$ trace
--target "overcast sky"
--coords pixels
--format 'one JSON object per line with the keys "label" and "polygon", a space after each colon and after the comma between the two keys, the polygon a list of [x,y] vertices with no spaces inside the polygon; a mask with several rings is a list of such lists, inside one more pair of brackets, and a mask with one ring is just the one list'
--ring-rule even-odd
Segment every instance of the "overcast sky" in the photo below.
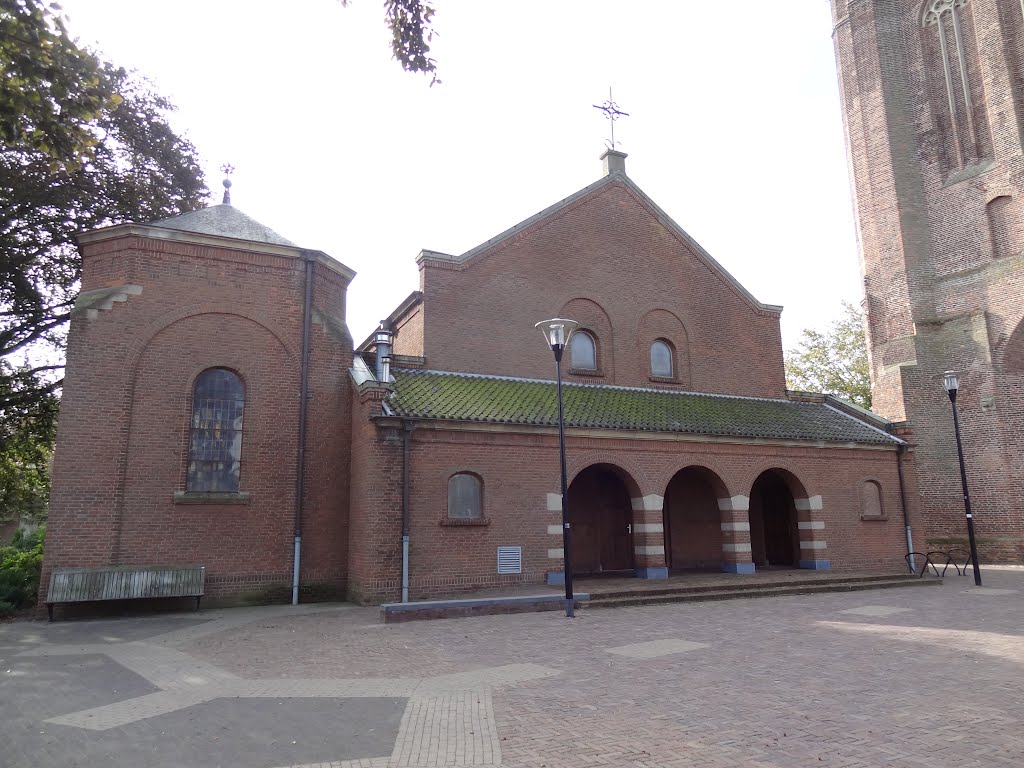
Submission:
{"label": "overcast sky", "polygon": [[612,85],[618,106],[631,114],[615,127],[630,177],[761,301],[783,305],[783,342],[792,348],[804,327],[822,327],[839,315],[842,299],[859,302],[861,289],[831,38],[829,4],[824,0],[706,2],[651,0],[436,0],[434,55],[443,84],[428,88],[430,78],[406,73],[391,59],[381,0],[355,0],[345,9],[337,0],[63,0],[73,33],[117,64],[140,71],[180,107],[172,122],[198,147],[218,203],[222,163],[234,164],[233,204],[302,246],[322,249],[358,272],[349,292],[348,322],[357,344],[419,283],[414,257],[423,248],[459,254],[599,178],[609,125],[597,109]]}

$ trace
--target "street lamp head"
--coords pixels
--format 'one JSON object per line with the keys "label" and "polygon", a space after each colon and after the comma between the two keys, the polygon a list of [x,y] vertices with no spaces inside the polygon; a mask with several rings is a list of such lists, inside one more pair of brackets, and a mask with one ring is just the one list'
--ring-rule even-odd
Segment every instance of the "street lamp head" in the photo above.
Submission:
{"label": "street lamp head", "polygon": [[954,398],[959,388],[959,383],[957,375],[954,371],[946,371],[944,375],[943,386],[951,398]]}
{"label": "street lamp head", "polygon": [[535,327],[541,330],[547,344],[557,355],[561,353],[567,345],[572,334],[578,327],[579,323],[572,320],[556,318],[536,323]]}

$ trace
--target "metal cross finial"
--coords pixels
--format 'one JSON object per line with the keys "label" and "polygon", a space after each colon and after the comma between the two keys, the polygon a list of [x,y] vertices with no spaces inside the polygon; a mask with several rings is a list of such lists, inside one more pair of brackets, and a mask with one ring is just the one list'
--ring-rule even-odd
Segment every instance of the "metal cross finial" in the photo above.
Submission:
{"label": "metal cross finial", "polygon": [[610,120],[611,136],[610,142],[606,140],[609,149],[615,150],[616,142],[614,134],[614,126],[617,119],[622,116],[629,116],[629,114],[619,109],[618,105],[614,101],[612,95],[612,88],[609,86],[609,98],[603,105],[592,105],[596,108],[605,113],[606,118]]}
{"label": "metal cross finial", "polygon": [[222,204],[231,205],[230,190],[232,183],[229,177],[235,170],[234,166],[229,163],[225,163],[219,169],[226,175],[222,182],[224,189]]}

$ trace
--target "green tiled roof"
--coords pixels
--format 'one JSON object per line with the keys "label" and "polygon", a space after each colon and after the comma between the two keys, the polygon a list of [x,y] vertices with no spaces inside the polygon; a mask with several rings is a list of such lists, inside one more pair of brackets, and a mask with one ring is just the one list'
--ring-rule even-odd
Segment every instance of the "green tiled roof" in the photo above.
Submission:
{"label": "green tiled roof", "polygon": [[[900,440],[824,403],[723,396],[662,390],[595,385],[563,384],[563,395],[567,426],[719,436],[873,444],[898,444]],[[557,406],[555,382],[492,376],[419,370],[395,370],[393,392],[385,402],[389,414],[409,418],[522,425],[557,426]]]}

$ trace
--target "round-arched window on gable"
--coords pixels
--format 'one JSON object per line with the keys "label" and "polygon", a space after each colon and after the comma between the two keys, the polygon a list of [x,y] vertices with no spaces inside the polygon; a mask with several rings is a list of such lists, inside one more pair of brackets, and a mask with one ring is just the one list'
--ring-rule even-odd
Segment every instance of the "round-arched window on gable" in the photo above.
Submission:
{"label": "round-arched window on gable", "polygon": [[588,331],[577,330],[570,338],[570,368],[581,370],[597,370],[596,340]]}
{"label": "round-arched window on gable", "polygon": [[243,381],[228,369],[214,368],[202,372],[196,379],[193,390],[188,469],[186,487],[187,492],[208,493],[239,493],[243,415],[245,394]]}
{"label": "round-arched window on gable", "polygon": [[654,341],[650,348],[650,365],[651,375],[655,377],[668,378],[672,378],[674,374],[673,357],[672,347],[665,341],[660,339]]}

